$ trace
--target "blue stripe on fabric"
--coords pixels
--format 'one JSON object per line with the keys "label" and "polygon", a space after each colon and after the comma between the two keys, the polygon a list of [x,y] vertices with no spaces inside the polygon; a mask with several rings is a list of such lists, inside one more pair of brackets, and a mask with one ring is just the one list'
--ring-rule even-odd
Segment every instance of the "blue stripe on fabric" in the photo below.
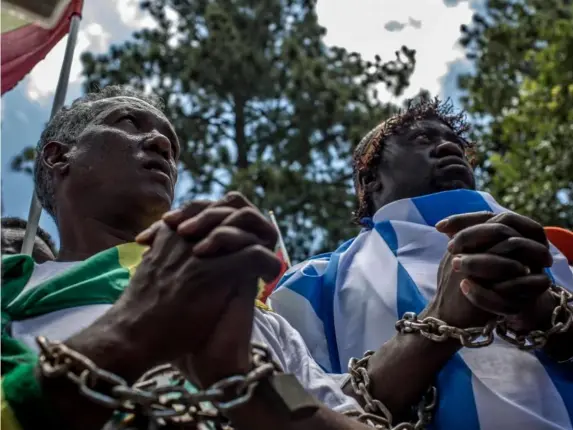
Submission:
{"label": "blue stripe on fabric", "polygon": [[[472,376],[471,371],[459,354],[455,354],[438,375],[438,384],[439,400],[438,409],[431,428],[447,429],[462,428],[466,430],[479,430],[479,422],[472,384]],[[399,318],[406,312],[413,312],[420,313],[426,306],[427,302],[402,264],[398,260],[397,287],[397,310]],[[396,232],[389,221],[385,221],[376,224],[375,229],[386,242],[393,253],[397,256],[398,248],[398,241]]]}
{"label": "blue stripe on fabric", "polygon": [[312,276],[318,276],[318,274],[314,268],[311,264],[306,264],[308,262],[321,259],[322,260],[329,260],[331,253],[325,253],[312,257],[306,261],[304,265],[300,265],[302,266],[294,271],[292,266],[281,278],[277,284],[275,291],[282,286],[293,276],[298,273],[300,273],[303,267],[306,272],[311,266],[314,271],[315,275]]}
{"label": "blue stripe on fabric", "polygon": [[328,348],[329,356],[332,368],[332,373],[342,373],[342,367],[340,361],[336,336],[334,320],[334,297],[336,289],[336,280],[339,267],[339,261],[341,256],[350,246],[355,239],[351,239],[339,247],[331,256],[325,273],[323,277],[322,291],[323,313],[318,316],[323,321]]}
{"label": "blue stripe on fabric", "polygon": [[573,425],[573,373],[571,370],[570,365],[557,363],[542,352],[536,350],[535,354],[544,367],[553,384],[560,395],[563,401],[569,416],[570,422]]}
{"label": "blue stripe on fabric", "polygon": [[450,216],[466,213],[485,211],[491,211],[490,207],[486,201],[478,192],[470,190],[456,190],[432,194],[411,199],[426,223],[431,226],[435,226],[439,221]]}

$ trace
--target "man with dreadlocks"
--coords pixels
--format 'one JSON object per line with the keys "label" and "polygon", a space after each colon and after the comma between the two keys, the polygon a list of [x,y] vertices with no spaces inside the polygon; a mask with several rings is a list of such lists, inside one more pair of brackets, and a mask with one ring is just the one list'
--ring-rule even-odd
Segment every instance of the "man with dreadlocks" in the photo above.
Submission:
{"label": "man with dreadlocks", "polygon": [[314,257],[288,271],[271,297],[270,305],[300,332],[317,362],[330,373],[342,374],[348,362],[350,377],[343,380],[345,390],[362,396],[366,411],[391,419],[411,419],[412,408],[424,398],[425,412],[432,412],[435,429],[573,429],[573,338],[571,298],[573,275],[565,257],[547,240],[542,226],[527,218],[507,211],[488,194],[476,191],[471,161],[473,145],[464,138],[468,128],[463,114],[454,112],[451,105],[436,100],[410,104],[406,111],[384,122],[366,135],[355,150],[354,167],[358,206],[354,216],[363,228],[357,237],[344,243],[335,252]]}

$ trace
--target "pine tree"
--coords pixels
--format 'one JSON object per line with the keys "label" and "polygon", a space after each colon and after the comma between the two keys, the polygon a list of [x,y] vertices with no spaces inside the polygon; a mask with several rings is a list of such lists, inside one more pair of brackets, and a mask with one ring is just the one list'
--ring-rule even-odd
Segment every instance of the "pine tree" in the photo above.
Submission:
{"label": "pine tree", "polygon": [[84,54],[82,58],[87,90],[111,84],[128,84],[155,92],[167,102],[167,114],[177,130],[182,146],[181,167],[191,180],[184,199],[219,196],[228,190],[236,189],[246,194],[261,210],[273,210],[279,220],[291,258],[299,261],[318,251],[331,250],[358,231],[350,222],[354,204],[351,158],[352,148],[368,130],[398,108],[379,101],[377,90],[383,84],[397,96],[406,88],[414,66],[415,53],[403,46],[392,61],[385,62],[379,57],[368,60],[343,48],[326,46],[323,40],[326,30],[318,24],[314,0],[157,0],[142,2],[142,8],[150,13],[157,27],[136,32],[130,41],[112,47],[106,55]]}

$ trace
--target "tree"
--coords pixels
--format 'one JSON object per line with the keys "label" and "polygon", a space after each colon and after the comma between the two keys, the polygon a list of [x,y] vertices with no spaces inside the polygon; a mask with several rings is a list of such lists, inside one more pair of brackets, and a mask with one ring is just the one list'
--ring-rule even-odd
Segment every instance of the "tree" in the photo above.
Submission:
{"label": "tree", "polygon": [[300,260],[315,252],[333,248],[357,231],[350,221],[354,203],[351,164],[351,150],[365,132],[395,111],[396,107],[382,103],[378,98],[376,88],[382,83],[398,96],[406,87],[414,66],[414,52],[404,46],[393,61],[384,62],[377,56],[369,61],[343,48],[326,46],[323,41],[326,30],[318,24],[314,0],[158,0],[141,2],[142,8],[150,13],[157,24],[156,28],[137,31],[129,42],[111,48],[108,54],[96,56],[87,53],[82,56],[86,89],[109,84],[128,84],[154,91],[167,102],[167,114],[177,130],[182,144],[181,166],[192,179],[186,198],[221,195],[226,190],[237,189],[243,192],[260,208],[275,211],[293,259]]}
{"label": "tree", "polygon": [[533,218],[546,225],[558,225],[573,229],[573,157],[570,145],[573,128],[573,6],[571,0],[488,0],[484,14],[475,14],[471,27],[462,26],[462,43],[466,46],[468,58],[475,60],[476,72],[461,78],[460,87],[468,92],[464,102],[475,123],[475,138],[481,143],[481,184],[510,209]]}

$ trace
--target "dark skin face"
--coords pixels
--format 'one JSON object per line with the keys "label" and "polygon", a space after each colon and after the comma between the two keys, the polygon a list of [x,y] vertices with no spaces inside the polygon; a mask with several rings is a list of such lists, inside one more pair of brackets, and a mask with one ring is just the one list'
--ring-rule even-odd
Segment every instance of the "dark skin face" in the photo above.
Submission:
{"label": "dark skin face", "polygon": [[51,171],[55,179],[57,210],[56,216],[60,230],[61,248],[58,260],[84,259],[95,253],[121,243],[132,241],[139,232],[146,228],[170,208],[174,197],[174,188],[177,178],[177,164],[180,148],[176,134],[172,126],[162,113],[144,101],[129,97],[115,97],[91,103],[97,113],[96,117],[81,133],[76,144],[70,148],[58,142],[48,142],[42,154],[42,160]]}
{"label": "dark skin face", "polygon": [[[11,228],[2,228],[2,255],[9,255],[20,254],[24,237],[25,231],[21,229]],[[32,258],[39,264],[49,261],[55,260],[55,257],[49,246],[39,237],[37,236],[34,243]]]}
{"label": "dark skin face", "polygon": [[415,123],[400,134],[392,136],[385,141],[381,163],[378,167],[375,177],[369,180],[363,179],[363,183],[371,193],[372,198],[371,204],[374,211],[391,202],[402,199],[415,197],[453,189],[475,189],[475,180],[473,171],[464,153],[464,141],[457,136],[447,125],[438,120],[422,120]]}

